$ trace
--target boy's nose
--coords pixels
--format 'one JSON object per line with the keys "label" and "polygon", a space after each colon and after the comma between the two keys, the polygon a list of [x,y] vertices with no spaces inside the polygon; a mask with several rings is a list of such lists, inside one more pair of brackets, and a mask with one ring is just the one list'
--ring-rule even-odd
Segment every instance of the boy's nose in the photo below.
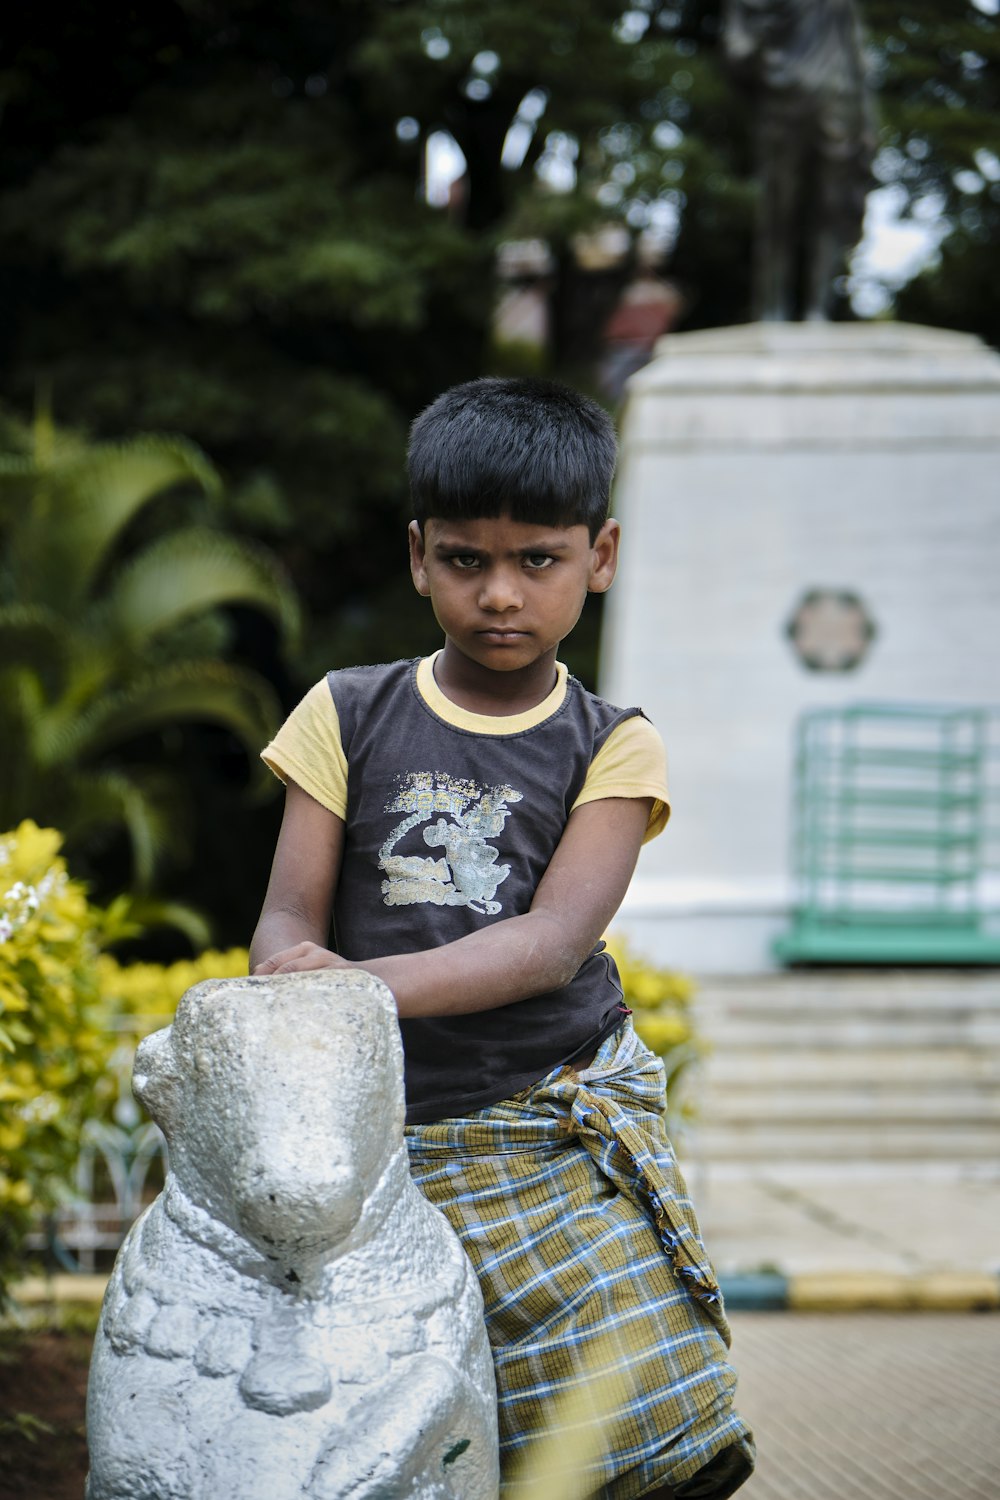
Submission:
{"label": "boy's nose", "polygon": [[520,608],[523,601],[519,578],[515,574],[504,569],[496,569],[489,572],[483,576],[479,597],[480,607],[495,612]]}

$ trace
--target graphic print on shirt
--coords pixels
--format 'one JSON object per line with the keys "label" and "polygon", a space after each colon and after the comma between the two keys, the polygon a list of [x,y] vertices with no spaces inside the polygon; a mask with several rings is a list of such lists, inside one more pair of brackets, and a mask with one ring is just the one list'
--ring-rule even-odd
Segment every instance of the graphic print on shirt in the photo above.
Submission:
{"label": "graphic print on shirt", "polygon": [[[511,866],[498,864],[499,850],[485,841],[500,834],[510,813],[509,803],[522,801],[522,794],[506,784],[482,788],[473,780],[453,778],[442,772],[409,772],[397,777],[398,790],[386,805],[385,812],[404,812],[408,815],[394,827],[379,851],[379,867],[388,876],[381,884],[384,905],[396,906],[425,903],[441,906],[466,906],[479,913],[496,915],[503,907],[495,898],[497,887],[509,876]],[[398,855],[391,852],[408,833],[424,822],[423,841],[430,849],[443,848],[444,858]]]}

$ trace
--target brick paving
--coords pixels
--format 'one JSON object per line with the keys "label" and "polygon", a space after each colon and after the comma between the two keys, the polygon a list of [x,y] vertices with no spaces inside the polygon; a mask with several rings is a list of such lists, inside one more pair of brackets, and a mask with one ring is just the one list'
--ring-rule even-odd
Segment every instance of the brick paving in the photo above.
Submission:
{"label": "brick paving", "polygon": [[738,1494],[746,1500],[999,1500],[1000,1483],[1000,1314],[862,1313],[844,1315],[735,1312],[731,1319],[734,1331],[733,1360],[741,1378],[739,1408],[755,1429],[758,1445],[758,1470]]}

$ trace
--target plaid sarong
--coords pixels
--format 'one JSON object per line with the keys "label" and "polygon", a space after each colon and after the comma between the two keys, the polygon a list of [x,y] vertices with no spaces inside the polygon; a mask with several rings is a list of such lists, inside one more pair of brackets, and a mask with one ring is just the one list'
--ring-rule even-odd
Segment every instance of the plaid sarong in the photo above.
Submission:
{"label": "plaid sarong", "polygon": [[540,1435],[565,1425],[568,1445],[594,1427],[594,1408],[585,1420],[567,1393],[589,1382],[604,1425],[597,1452],[576,1441],[582,1469],[577,1493],[607,1500],[631,1500],[662,1484],[680,1485],[729,1445],[742,1446],[752,1459],[752,1436],[731,1406],[736,1376],[725,1357],[730,1337],[717,1282],[704,1248],[693,1209],[663,1125],[664,1068],[627,1023],[604,1042],[587,1069],[560,1068],[510,1099],[460,1118],[406,1127],[412,1177],[427,1198],[447,1215],[478,1271],[497,1376],[503,1497],[525,1493],[521,1461],[530,1468]]}

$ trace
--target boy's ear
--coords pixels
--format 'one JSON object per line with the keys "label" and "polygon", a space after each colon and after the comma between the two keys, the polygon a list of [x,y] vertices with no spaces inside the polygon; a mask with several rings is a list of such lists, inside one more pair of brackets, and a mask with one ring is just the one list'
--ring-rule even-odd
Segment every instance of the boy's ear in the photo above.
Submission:
{"label": "boy's ear", "polygon": [[591,566],[588,588],[588,592],[601,593],[610,588],[615,576],[618,560],[621,528],[616,519],[609,518],[602,527],[591,548]]}
{"label": "boy's ear", "polygon": [[423,597],[429,597],[430,592],[425,565],[425,549],[424,540],[419,523],[415,519],[409,523],[408,534],[411,574],[415,588]]}

